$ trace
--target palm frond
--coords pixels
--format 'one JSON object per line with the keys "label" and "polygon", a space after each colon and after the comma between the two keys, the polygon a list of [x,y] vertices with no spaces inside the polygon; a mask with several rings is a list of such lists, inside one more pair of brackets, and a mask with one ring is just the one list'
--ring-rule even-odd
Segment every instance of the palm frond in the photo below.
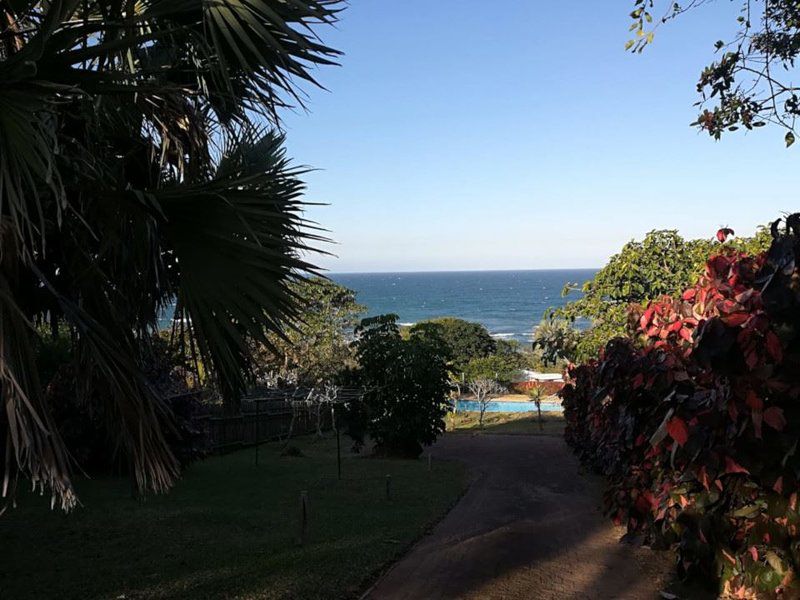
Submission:
{"label": "palm frond", "polygon": [[190,329],[190,342],[211,368],[230,403],[234,403],[248,377],[250,340],[264,341],[297,317],[298,300],[288,285],[315,269],[302,257],[323,239],[315,225],[303,220],[303,169],[290,166],[277,133],[255,133],[253,121],[278,126],[278,108],[305,102],[301,85],[317,85],[313,69],[334,62],[339,53],[321,43],[314,32],[318,25],[334,23],[344,2],[331,0],[0,0],[0,284],[0,360],[0,395],[8,416],[0,417],[0,435],[9,482],[26,475],[50,488],[66,508],[74,503],[65,450],[50,421],[31,353],[30,321],[60,323],[71,330],[87,394],[108,405],[109,427],[130,459],[139,487],[163,491],[175,479],[177,467],[162,434],[170,422],[162,403],[143,377],[140,351],[164,306],[176,299]]}
{"label": "palm frond", "polygon": [[291,166],[282,147],[283,138],[272,131],[254,138],[251,133],[229,148],[221,161],[215,178],[205,185],[181,186],[158,195],[167,219],[166,231],[180,268],[178,291],[179,317],[188,324],[191,339],[195,340],[201,355],[214,370],[226,397],[235,400],[244,386],[249,364],[249,340],[255,339],[269,345],[267,333],[281,331],[285,322],[296,317],[297,300],[289,284],[314,268],[301,258],[301,253],[312,250],[308,243],[325,239],[307,230],[309,224],[302,218],[303,169]]}
{"label": "palm frond", "polygon": [[[14,300],[11,281],[0,274],[0,382],[2,409],[0,416],[0,435],[4,440],[4,447],[0,448],[0,454],[4,459],[2,484],[0,488],[0,499],[13,499],[19,475],[23,474],[29,478],[34,488],[42,492],[51,491],[51,504],[58,503],[66,511],[77,503],[70,479],[67,452],[43,402],[42,391],[35,366],[33,347],[34,329]],[[7,263],[9,258],[6,254],[2,262]]]}

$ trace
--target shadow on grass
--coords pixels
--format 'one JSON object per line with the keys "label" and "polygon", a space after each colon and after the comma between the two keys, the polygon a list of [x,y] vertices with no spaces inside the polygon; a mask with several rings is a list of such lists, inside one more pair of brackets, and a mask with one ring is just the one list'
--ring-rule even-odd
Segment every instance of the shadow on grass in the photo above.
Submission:
{"label": "shadow on grass", "polygon": [[[172,492],[140,503],[130,499],[127,481],[115,479],[78,482],[83,506],[69,516],[48,510],[46,499],[22,493],[19,507],[0,518],[0,538],[4,557],[0,577],[0,598],[260,598],[334,598],[355,596],[374,575],[392,561],[450,508],[468,483],[463,466],[454,462],[435,460],[430,473],[424,461],[365,460],[348,453],[343,463],[343,479],[337,480],[335,440],[296,439],[292,443],[302,448],[303,457],[282,457],[280,445],[262,445],[258,467],[254,463],[254,449],[209,459],[191,466]],[[299,492],[307,491],[310,504],[310,522],[306,543],[299,546]],[[386,498],[386,475],[391,475],[391,498]]]}

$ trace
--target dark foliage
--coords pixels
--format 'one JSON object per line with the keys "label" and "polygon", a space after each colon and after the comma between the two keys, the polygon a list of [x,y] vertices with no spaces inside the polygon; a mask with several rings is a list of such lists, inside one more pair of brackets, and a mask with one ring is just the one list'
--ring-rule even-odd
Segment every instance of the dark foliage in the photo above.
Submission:
{"label": "dark foliage", "polygon": [[356,354],[360,366],[351,375],[353,382],[364,389],[363,400],[346,407],[346,431],[360,446],[366,433],[371,437],[379,454],[415,459],[421,454],[423,445],[431,445],[444,430],[449,388],[447,361],[442,352],[441,340],[431,336],[411,334],[405,341],[400,334],[395,315],[385,315],[363,320],[357,329]]}
{"label": "dark foliage", "polygon": [[666,298],[634,310],[644,347],[622,338],[610,341],[599,358],[572,369],[572,381],[562,392],[567,423],[566,438],[582,458],[610,479],[606,506],[615,520],[650,543],[677,548],[680,572],[718,576],[725,594],[799,597],[800,584],[796,576],[800,567],[800,508],[798,502],[800,459],[797,449],[800,431],[800,216],[794,215],[772,226],[774,240],[768,252],[753,256],[726,249],[708,261],[705,275],[678,298]]}
{"label": "dark foliage", "polygon": [[491,336],[485,327],[479,323],[472,322],[452,317],[445,317],[421,322],[410,328],[410,336],[428,337],[440,344],[445,352],[446,359],[451,361],[453,368],[457,371],[463,371],[469,361],[478,358],[484,358],[498,351],[498,344]]}
{"label": "dark foliage", "polygon": [[[108,402],[104,401],[104,394],[113,393],[96,384],[91,386],[80,385],[75,365],[75,358],[68,352],[62,338],[58,336],[40,342],[38,357],[42,373],[52,369],[54,373],[46,388],[45,398],[52,411],[53,420],[62,435],[66,447],[79,469],[91,474],[128,471],[129,467],[118,439],[109,434],[108,419],[112,418],[107,411]],[[162,338],[155,335],[143,349],[141,362],[147,381],[163,400],[162,425],[168,446],[182,466],[207,455],[210,450],[210,444],[203,418],[207,413],[199,392],[191,392],[186,383],[187,367],[180,355]]]}
{"label": "dark foliage", "polygon": [[97,387],[95,396],[111,403],[101,410],[110,434],[128,456],[139,490],[164,491],[174,483],[180,467],[167,442],[163,400],[155,395],[141,368],[140,351],[164,309],[176,302],[177,323],[185,353],[199,359],[233,411],[252,374],[251,341],[266,343],[299,315],[300,304],[290,285],[315,270],[305,259],[321,239],[319,228],[303,218],[304,172],[286,156],[276,114],[286,105],[303,106],[302,84],[315,85],[316,67],[332,64],[340,53],[320,42],[318,29],[334,23],[343,4],[335,0],[167,1],[125,2],[97,0],[37,2],[0,0],[0,405],[0,445],[7,454],[0,497],[11,499],[17,482],[24,478],[68,510],[78,502],[70,480],[70,459],[42,395],[42,377],[32,360],[40,333],[31,325],[68,326],[78,383]]}

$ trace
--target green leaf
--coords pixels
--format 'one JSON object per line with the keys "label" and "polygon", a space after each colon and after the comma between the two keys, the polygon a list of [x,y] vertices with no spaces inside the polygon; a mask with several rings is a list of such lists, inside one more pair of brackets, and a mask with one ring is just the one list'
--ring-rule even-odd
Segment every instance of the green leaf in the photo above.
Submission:
{"label": "green leaf", "polygon": [[795,143],[795,136],[793,132],[790,131],[786,133],[785,140],[786,146],[787,148],[791,146]]}

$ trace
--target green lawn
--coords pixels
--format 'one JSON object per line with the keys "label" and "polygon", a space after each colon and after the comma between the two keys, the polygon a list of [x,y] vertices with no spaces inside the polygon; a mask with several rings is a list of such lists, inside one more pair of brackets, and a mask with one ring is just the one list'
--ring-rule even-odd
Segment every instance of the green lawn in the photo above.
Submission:
{"label": "green lawn", "polygon": [[[0,546],[3,550],[0,571],[0,598],[81,598],[327,598],[354,597],[384,568],[448,510],[467,486],[467,476],[460,464],[434,461],[429,473],[426,461],[392,461],[348,455],[343,462],[343,479],[336,480],[335,440],[295,440],[305,457],[281,457],[278,445],[261,446],[259,467],[254,464],[254,449],[208,459],[190,467],[172,493],[140,503],[130,498],[129,482],[122,480],[79,481],[78,490],[84,506],[68,516],[48,509],[48,499],[22,493],[20,507],[0,517]],[[297,544],[300,490],[308,490],[311,514],[309,539],[303,547]],[[392,500],[386,500],[386,474],[391,475]]]}
{"label": "green lawn", "polygon": [[477,412],[465,412],[448,415],[447,420],[448,430],[457,433],[477,433],[481,432],[495,434],[530,435],[563,435],[565,423],[562,413],[554,412],[543,412],[541,425],[536,413],[485,413],[482,431],[479,426]]}

